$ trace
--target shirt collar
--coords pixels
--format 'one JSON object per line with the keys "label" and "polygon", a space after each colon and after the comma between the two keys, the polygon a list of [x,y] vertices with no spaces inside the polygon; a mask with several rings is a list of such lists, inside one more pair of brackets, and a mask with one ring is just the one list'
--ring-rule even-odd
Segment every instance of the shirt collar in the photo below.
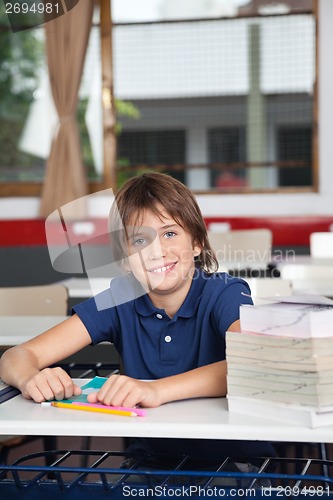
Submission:
{"label": "shirt collar", "polygon": [[[208,275],[200,269],[196,269],[194,277],[193,277],[190,289],[185,300],[176,314],[175,313],[174,319],[178,317],[192,317],[197,309],[202,293]],[[135,300],[135,306],[137,313],[143,316],[147,316],[153,315],[161,311],[153,305],[148,295],[145,294]]]}

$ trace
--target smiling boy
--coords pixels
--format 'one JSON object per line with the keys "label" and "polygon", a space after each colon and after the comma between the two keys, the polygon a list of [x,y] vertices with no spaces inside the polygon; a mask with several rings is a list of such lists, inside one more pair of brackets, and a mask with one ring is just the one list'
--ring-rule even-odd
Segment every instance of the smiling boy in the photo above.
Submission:
{"label": "smiling boy", "polygon": [[[227,367],[225,357],[225,332],[239,330],[239,304],[251,303],[249,286],[244,281],[223,273],[216,273],[217,261],[209,243],[204,220],[194,196],[182,183],[164,174],[152,173],[130,179],[117,193],[110,215],[110,232],[114,252],[129,275],[125,278],[116,278],[111,281],[110,288],[98,296],[75,306],[72,317],[41,335],[6,352],[0,362],[0,376],[6,382],[19,388],[24,397],[38,401],[61,399],[80,394],[81,390],[61,368],[47,368],[88,345],[107,341],[113,343],[122,358],[123,374],[110,376],[99,391],[89,395],[89,401],[111,405],[154,407],[172,401],[189,398],[225,396],[227,391],[226,379]],[[165,449],[176,451],[186,450],[201,457],[214,455],[214,459],[229,456],[254,457],[271,455],[275,452],[268,443],[228,441],[216,442],[189,440],[146,440],[142,446],[158,452]],[[142,289],[135,299],[118,301],[129,282]],[[104,308],[98,307],[101,303],[107,304]]]}

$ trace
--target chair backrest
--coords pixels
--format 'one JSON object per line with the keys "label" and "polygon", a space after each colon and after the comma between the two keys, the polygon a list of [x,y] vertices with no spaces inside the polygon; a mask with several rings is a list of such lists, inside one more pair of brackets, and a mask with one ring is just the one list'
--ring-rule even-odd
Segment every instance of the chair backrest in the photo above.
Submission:
{"label": "chair backrest", "polygon": [[247,230],[233,230],[229,232],[208,232],[209,240],[217,256],[219,263],[230,268],[234,267],[251,268],[256,268],[265,269],[271,261],[272,251],[272,232],[268,229],[252,229]]}
{"label": "chair backrest", "polygon": [[318,264],[286,264],[281,267],[280,274],[283,279],[296,280],[315,280],[328,281],[332,283],[333,279],[333,266],[324,265]]}
{"label": "chair backrest", "polygon": [[250,286],[252,298],[255,305],[262,304],[267,304],[268,300],[264,297],[272,297],[287,296],[292,294],[292,284],[290,280],[283,279],[279,278],[244,278]]}
{"label": "chair backrest", "polygon": [[55,316],[59,315],[63,316],[67,314],[68,306],[68,291],[66,287],[62,285],[53,284],[51,285],[32,286],[20,287],[4,287],[0,288],[0,315],[5,316],[48,316],[46,315]]}
{"label": "chair backrest", "polygon": [[303,291],[316,291],[321,294],[332,296],[333,294],[333,265],[317,264],[286,264],[281,267],[280,272],[281,278],[290,280],[292,283],[294,293],[300,293]]}
{"label": "chair backrest", "polygon": [[313,259],[333,259],[333,232],[315,232],[310,234],[310,254]]}

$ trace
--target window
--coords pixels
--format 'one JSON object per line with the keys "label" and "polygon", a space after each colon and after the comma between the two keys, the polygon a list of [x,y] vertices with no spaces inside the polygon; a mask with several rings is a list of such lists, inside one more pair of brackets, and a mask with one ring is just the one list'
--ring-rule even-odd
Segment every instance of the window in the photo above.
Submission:
{"label": "window", "polygon": [[230,127],[228,128],[219,128],[209,129],[208,134],[209,162],[213,164],[230,164],[230,168],[224,167],[218,167],[211,170],[211,185],[220,189],[238,188],[245,187],[247,184],[245,172],[244,168],[239,168],[238,163],[245,162],[246,158],[245,130],[244,127]]}
{"label": "window", "polygon": [[[53,101],[49,80],[45,53],[46,47],[43,17],[37,21],[33,14],[25,14],[18,20],[17,16],[9,22],[2,3],[0,3],[0,119],[1,123],[0,134],[0,193],[11,195],[23,194],[39,196],[45,175],[46,162],[49,155],[52,141],[58,122],[58,116]],[[95,24],[91,29],[89,42],[81,84],[77,109],[77,121],[81,142],[83,160],[86,168],[88,179],[95,182],[101,181],[103,165],[102,149],[102,121],[100,109],[101,98],[99,93],[96,100],[96,85],[99,90],[100,77],[95,82],[94,75],[101,73],[100,54],[100,29]],[[13,21],[19,22],[18,31],[12,31]],[[95,123],[100,123],[99,128]],[[99,15],[99,9],[95,10]]]}
{"label": "window", "polygon": [[312,171],[311,167],[312,163],[312,127],[290,127],[279,127],[277,131],[277,139],[278,157],[279,161],[283,161],[288,162],[292,165],[294,161],[299,166],[291,166],[284,168],[280,168],[279,173],[279,186],[311,186],[312,182]]}
{"label": "window", "polygon": [[178,172],[174,170],[168,170],[167,166],[183,165],[185,162],[185,132],[182,130],[154,130],[150,131],[127,131],[121,133],[118,139],[118,161],[124,165],[130,165],[135,167],[134,173],[157,166],[163,166],[163,170],[184,183],[184,171]]}
{"label": "window", "polygon": [[[117,98],[132,101],[141,110],[136,133],[133,129],[133,124],[123,121],[120,145],[128,132],[137,144],[143,141],[140,131],[145,130],[151,134],[151,148],[159,142],[156,134],[161,130],[177,131],[183,129],[186,133],[186,145],[183,165],[179,164],[177,170],[169,169],[177,177],[181,169],[185,183],[194,191],[203,193],[224,190],[255,192],[281,191],[290,187],[314,190],[311,171],[316,167],[307,153],[307,178],[303,170],[291,181],[291,169],[288,182],[285,177],[288,163],[304,159],[297,153],[300,136],[292,133],[289,138],[289,147],[281,150],[281,142],[287,142],[275,133],[283,125],[292,129],[312,126],[315,102],[314,83],[316,79],[315,49],[316,31],[315,17],[308,12],[298,12],[286,15],[270,15],[228,19],[156,22],[148,23],[115,25],[113,31],[115,43],[115,94]],[[156,168],[168,164],[169,149],[160,148]],[[145,163],[154,166],[146,144]],[[173,161],[180,162],[181,156],[177,154]],[[312,137],[308,135],[307,141],[312,142]],[[280,162],[284,163],[283,174]]]}
{"label": "window", "polygon": [[[45,68],[44,55],[44,42],[43,31],[39,28],[18,32],[14,34],[8,29],[0,29],[0,119],[1,123],[0,134],[0,182],[9,181],[40,181],[44,174],[44,157],[37,155],[27,135],[26,127],[35,97],[42,92],[43,76]],[[43,128],[39,128],[35,141],[39,140],[40,146],[43,147]]]}
{"label": "window", "polygon": [[[164,170],[183,181],[194,191],[207,192],[225,189],[259,192],[282,190],[290,187],[314,190],[313,160],[312,133],[313,108],[316,104],[315,86],[316,78],[316,17],[310,12],[294,12],[288,15],[256,15],[223,19],[203,19],[117,24],[112,26],[112,59],[110,18],[103,28],[103,46],[109,49],[101,55],[99,7],[96,9],[81,86],[78,108],[78,119],[84,163],[86,167],[91,191],[102,189],[113,183],[119,186],[125,178],[143,168]],[[44,55],[44,31],[42,25],[16,33],[12,32],[0,2],[0,117],[2,126],[0,133],[0,193],[36,195],[40,194],[51,138],[53,107],[47,82],[47,70]],[[102,90],[102,65],[104,69],[104,78],[113,75],[114,95],[118,102],[132,103],[141,111],[138,118],[117,116],[122,128],[118,138],[118,167],[112,164],[112,159],[103,157],[110,149],[110,120],[105,117],[105,105],[112,88],[111,82]],[[108,11],[103,0],[101,12],[102,24]]]}

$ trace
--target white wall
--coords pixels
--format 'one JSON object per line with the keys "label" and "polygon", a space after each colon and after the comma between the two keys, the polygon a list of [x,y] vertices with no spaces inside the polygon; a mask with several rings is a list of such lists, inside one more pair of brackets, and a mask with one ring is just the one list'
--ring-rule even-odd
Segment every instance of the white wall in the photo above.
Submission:
{"label": "white wall", "polygon": [[[331,64],[333,40],[333,0],[319,0],[319,30],[320,34],[319,43],[319,85],[318,89],[319,101],[319,193],[278,194],[228,195],[199,195],[197,199],[205,216],[245,216],[322,215],[333,215],[333,128],[332,124],[333,118],[333,65]],[[31,198],[2,198],[0,202],[0,218],[32,218],[38,216],[38,200]]]}

